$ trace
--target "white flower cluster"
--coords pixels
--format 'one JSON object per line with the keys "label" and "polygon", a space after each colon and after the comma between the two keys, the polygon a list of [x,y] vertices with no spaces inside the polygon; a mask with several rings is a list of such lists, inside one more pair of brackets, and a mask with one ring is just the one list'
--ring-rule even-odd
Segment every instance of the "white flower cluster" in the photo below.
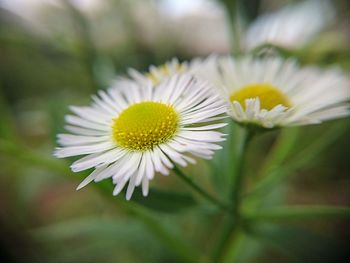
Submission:
{"label": "white flower cluster", "polygon": [[[197,158],[210,159],[216,150],[222,147],[216,143],[225,140],[225,135],[217,130],[227,124],[221,121],[228,116],[242,125],[257,126],[263,129],[269,129],[287,126],[312,124],[349,115],[349,106],[350,90],[348,78],[337,68],[321,69],[316,66],[300,66],[296,60],[277,57],[257,58],[251,55],[243,55],[238,57],[213,55],[204,59],[196,58],[191,61],[181,63],[175,58],[161,66],[150,66],[148,72],[141,73],[133,69],[128,70],[129,75],[117,79],[112,87],[105,91],[99,91],[98,96],[93,96],[93,105],[86,107],[71,107],[72,115],[66,116],[66,129],[70,134],[58,134],[58,147],[54,154],[59,158],[81,155],[87,155],[71,165],[72,171],[77,172],[93,168],[95,170],[78,186],[78,190],[91,182],[109,179],[115,184],[114,195],[119,194],[127,184],[126,198],[130,199],[136,186],[141,186],[144,197],[148,194],[149,183],[157,172],[167,176],[174,165],[185,166],[189,163],[195,163]],[[301,11],[297,8],[293,12],[303,18]],[[260,41],[271,41],[270,34]]]}

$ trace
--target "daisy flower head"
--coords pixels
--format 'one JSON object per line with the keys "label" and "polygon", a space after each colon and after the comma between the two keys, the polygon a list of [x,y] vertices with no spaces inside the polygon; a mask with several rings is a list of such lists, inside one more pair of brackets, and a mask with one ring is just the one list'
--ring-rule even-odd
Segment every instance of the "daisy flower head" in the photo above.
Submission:
{"label": "daisy flower head", "polygon": [[300,48],[303,46],[319,33],[334,20],[335,14],[335,9],[329,0],[308,0],[295,4],[289,5],[275,12],[266,14],[259,17],[249,27],[244,37],[242,45],[243,46],[250,50],[267,43],[278,45],[289,48]]}
{"label": "daisy flower head", "polygon": [[175,164],[185,166],[189,163],[195,163],[194,156],[210,160],[215,150],[222,148],[216,143],[224,140],[224,134],[214,130],[227,124],[216,121],[223,119],[227,110],[225,101],[206,83],[198,80],[187,74],[173,76],[155,87],[149,83],[145,86],[135,82],[131,82],[126,86],[100,91],[97,96],[93,96],[93,102],[91,106],[85,107],[71,107],[71,111],[75,114],[66,116],[66,130],[71,134],[58,134],[58,144],[62,147],[56,148],[55,155],[59,158],[81,155],[87,155],[72,164],[71,169],[76,172],[94,168],[93,172],[78,186],[78,190],[93,181],[97,182],[108,178],[112,180],[115,185],[113,194],[118,195],[127,183],[126,199],[130,199],[136,186],[142,185],[143,196],[148,196],[149,182],[157,172],[167,176]]}
{"label": "daisy flower head", "polygon": [[278,57],[255,58],[250,56],[246,56],[241,58],[223,57],[218,61],[223,93],[231,105],[230,116],[239,123],[247,124],[251,124],[265,128],[311,124],[319,123],[326,120],[338,118],[349,115],[349,104],[350,92],[349,79],[344,76],[338,69],[333,69],[323,70],[312,66],[300,67],[295,60],[284,60]]}
{"label": "daisy flower head", "polygon": [[147,72],[143,74],[132,68],[128,69],[128,73],[132,79],[140,83],[145,83],[150,82],[154,85],[157,85],[164,80],[176,74],[180,74],[185,72],[187,70],[188,66],[187,62],[180,63],[178,59],[177,58],[173,58],[173,59],[159,66],[151,65],[149,68],[148,72]]}
{"label": "daisy flower head", "polygon": [[[151,65],[146,73],[142,73],[132,68],[128,69],[128,73],[132,80],[144,84],[150,82],[154,85],[157,85],[161,82],[171,77],[176,74],[180,74],[185,73],[190,74],[196,77],[196,78],[204,80],[213,78],[208,78],[208,74],[214,73],[217,71],[213,70],[217,65],[216,62],[217,57],[215,55],[211,55],[205,59],[201,58],[195,58],[189,61],[179,62],[178,58],[173,58],[165,63],[159,66]],[[123,84],[124,82],[128,83],[131,79],[121,78],[122,82],[118,81],[116,84],[116,86]]]}

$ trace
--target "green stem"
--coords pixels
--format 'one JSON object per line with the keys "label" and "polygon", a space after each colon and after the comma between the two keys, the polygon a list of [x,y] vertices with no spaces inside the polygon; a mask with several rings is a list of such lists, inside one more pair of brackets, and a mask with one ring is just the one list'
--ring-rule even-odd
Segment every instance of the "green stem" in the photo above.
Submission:
{"label": "green stem", "polygon": [[16,138],[17,133],[14,126],[14,122],[12,116],[9,104],[5,96],[5,92],[3,91],[3,87],[1,82],[0,85],[0,117],[2,122],[0,125],[0,134],[1,138],[4,138],[10,140],[14,140],[18,139]]}
{"label": "green stem", "polygon": [[228,212],[230,212],[230,210],[229,206],[219,200],[211,195],[205,190],[199,186],[189,177],[183,173],[180,169],[175,166],[174,169],[173,169],[177,176],[180,178],[185,182],[193,189],[199,194],[210,202],[216,206],[221,210]]}
{"label": "green stem", "polygon": [[244,173],[243,172],[246,159],[246,154],[248,146],[254,135],[254,131],[248,128],[245,128],[241,146],[238,155],[238,160],[236,163],[231,189],[231,214],[232,216],[224,227],[221,240],[219,241],[219,245],[217,251],[214,255],[215,261],[221,261],[226,253],[228,249],[227,248],[231,247],[231,239],[233,243],[235,239],[232,239],[233,234],[238,232],[241,218],[240,208],[243,177]]}
{"label": "green stem", "polygon": [[80,47],[79,52],[84,66],[87,72],[87,76],[89,77],[91,84],[92,91],[95,92],[100,89],[101,85],[98,80],[98,77],[95,72],[95,68],[97,59],[97,52],[91,35],[91,31],[89,23],[83,14],[68,0],[64,0],[63,2],[66,8],[74,23],[75,32],[79,38],[80,43]]}
{"label": "green stem", "polygon": [[270,50],[276,51],[278,54],[284,57],[289,57],[297,54],[296,53],[296,52],[292,50],[270,43],[266,43],[261,45],[260,45],[253,49],[251,52],[252,55],[261,55],[263,51]]}
{"label": "green stem", "polygon": [[226,222],[225,222],[220,234],[220,236],[216,246],[215,247],[213,253],[213,262],[220,262],[221,258],[222,259],[224,252],[226,252],[227,244],[234,230],[235,224],[235,222],[232,217],[229,217],[225,218]]}
{"label": "green stem", "polygon": [[226,7],[226,8],[229,18],[232,31],[231,41],[232,43],[232,50],[234,54],[239,54],[241,53],[240,32],[241,31],[240,26],[240,22],[239,13],[240,15],[239,8],[240,8],[239,4],[239,0],[224,0],[223,2]]}
{"label": "green stem", "polygon": [[231,187],[231,205],[233,213],[234,218],[238,219],[240,214],[240,200],[242,187],[243,175],[244,175],[243,171],[246,160],[246,154],[248,146],[254,134],[254,132],[248,128],[246,128],[242,139],[242,143],[238,154],[238,161],[237,161],[233,179]]}
{"label": "green stem", "polygon": [[350,207],[343,207],[321,206],[292,206],[288,207],[282,207],[265,210],[252,212],[245,215],[245,220],[257,222],[264,221],[270,222],[273,221],[281,221],[304,220],[324,219],[341,218],[350,218]]}
{"label": "green stem", "polygon": [[241,39],[240,32],[241,28],[239,14],[240,14],[239,9],[239,0],[233,1],[234,3],[234,8],[233,12],[235,12],[232,14],[233,30],[234,44],[233,49],[234,53],[239,54],[241,53]]}

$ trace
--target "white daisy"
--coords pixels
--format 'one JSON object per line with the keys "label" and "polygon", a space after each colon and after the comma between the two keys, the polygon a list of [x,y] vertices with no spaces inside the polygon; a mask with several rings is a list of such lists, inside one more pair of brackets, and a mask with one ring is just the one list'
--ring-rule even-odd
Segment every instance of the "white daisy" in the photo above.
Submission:
{"label": "white daisy", "polygon": [[[207,75],[216,72],[212,70],[216,65],[216,55],[212,55],[204,59],[200,58],[196,58],[188,62],[187,61],[181,62],[176,58],[174,58],[160,66],[151,65],[148,72],[144,73],[141,73],[134,69],[131,68],[127,71],[132,80],[144,84],[150,82],[154,85],[156,85],[165,80],[171,77],[176,74],[187,73],[192,75],[199,79],[203,80],[207,79],[211,79],[215,76],[209,76]],[[121,85],[127,85],[130,79],[122,77],[116,81],[116,86]]]}
{"label": "white daisy", "polygon": [[224,118],[224,114],[227,110],[225,101],[206,84],[188,75],[175,75],[156,87],[149,85],[144,86],[130,81],[128,86],[121,87],[99,92],[99,96],[94,96],[92,105],[88,107],[71,107],[71,111],[76,115],[66,115],[66,130],[73,134],[58,134],[58,142],[62,147],[56,149],[55,155],[60,158],[81,155],[87,155],[72,164],[71,169],[76,172],[92,168],[96,169],[77,187],[80,189],[92,181],[97,182],[111,177],[115,187],[113,194],[117,196],[128,182],[126,198],[130,199],[135,187],[141,184],[143,195],[147,196],[149,182],[157,171],[166,176],[175,163],[185,167],[189,163],[196,163],[191,155],[207,159],[211,158],[215,150],[222,148],[215,143],[224,140],[223,134],[214,130],[226,125],[223,123],[207,123]]}
{"label": "white daisy", "polygon": [[276,12],[260,16],[250,25],[243,38],[242,46],[250,50],[263,44],[268,43],[290,48],[300,48],[312,39],[316,34],[320,32],[328,25],[332,22],[335,16],[335,11],[333,5],[327,0],[308,0],[294,5],[290,5]]}
{"label": "white daisy", "polygon": [[188,63],[186,62],[180,63],[177,58],[174,58],[170,61],[165,63],[165,64],[158,66],[153,65],[149,66],[149,71],[143,74],[132,68],[129,68],[128,73],[132,79],[140,83],[146,83],[150,81],[151,81],[152,84],[156,85],[160,83],[162,81],[176,74],[182,73],[188,70]]}
{"label": "white daisy", "polygon": [[271,128],[277,126],[287,126],[319,123],[326,120],[343,117],[349,115],[349,106],[348,101],[350,97],[350,91],[349,80],[338,69],[323,70],[316,67],[309,66],[300,68],[295,60],[285,60],[276,57],[259,59],[248,56],[241,58],[223,57],[218,60],[219,68],[218,74],[221,78],[224,94],[230,102],[232,109],[230,113],[234,120],[243,123],[255,124],[267,128]]}

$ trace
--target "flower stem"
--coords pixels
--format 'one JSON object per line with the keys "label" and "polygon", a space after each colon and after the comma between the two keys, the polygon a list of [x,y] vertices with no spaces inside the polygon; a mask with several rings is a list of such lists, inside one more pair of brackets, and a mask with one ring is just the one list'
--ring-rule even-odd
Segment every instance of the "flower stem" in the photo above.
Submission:
{"label": "flower stem", "polygon": [[203,197],[216,206],[221,210],[228,212],[230,212],[230,207],[210,194],[205,190],[198,185],[189,177],[182,172],[179,168],[175,166],[174,169],[173,169],[177,176],[183,180],[185,182],[193,189]]}
{"label": "flower stem", "polygon": [[0,83],[0,117],[2,121],[5,125],[0,125],[0,137],[3,139],[12,140],[10,141],[18,140],[17,135],[16,137],[17,133],[15,130],[14,123],[12,116],[10,107],[8,102],[5,96],[5,93],[3,89],[3,87]]}
{"label": "flower stem", "polygon": [[91,91],[95,92],[100,89],[101,85],[95,71],[96,62],[98,54],[94,43],[92,38],[90,26],[87,19],[69,0],[64,0],[63,3],[67,9],[68,13],[74,24],[75,32],[79,39],[80,43],[80,48],[79,50],[81,58],[82,63],[85,68],[91,84]]}
{"label": "flower stem", "polygon": [[[220,239],[218,248],[214,254],[215,262],[220,262],[227,250],[230,246],[231,237],[238,231],[241,219],[240,207],[242,186],[244,171],[243,173],[245,162],[247,149],[250,142],[254,135],[254,131],[248,128],[245,128],[244,133],[241,145],[238,154],[238,158],[234,172],[231,188],[230,198],[231,202],[230,211],[232,216],[224,227],[221,239]],[[231,241],[234,242],[234,240]]]}
{"label": "flower stem", "polygon": [[240,37],[241,33],[240,9],[239,0],[222,0],[223,3],[226,8],[227,13],[231,28],[231,38],[232,52],[235,54],[240,54],[241,52],[241,41]]}
{"label": "flower stem", "polygon": [[234,218],[238,221],[240,214],[240,199],[242,187],[243,177],[244,173],[243,171],[246,160],[246,154],[248,146],[252,138],[253,138],[254,132],[248,128],[246,128],[242,139],[242,143],[238,154],[238,160],[236,164],[236,167],[231,187],[231,206]]}

